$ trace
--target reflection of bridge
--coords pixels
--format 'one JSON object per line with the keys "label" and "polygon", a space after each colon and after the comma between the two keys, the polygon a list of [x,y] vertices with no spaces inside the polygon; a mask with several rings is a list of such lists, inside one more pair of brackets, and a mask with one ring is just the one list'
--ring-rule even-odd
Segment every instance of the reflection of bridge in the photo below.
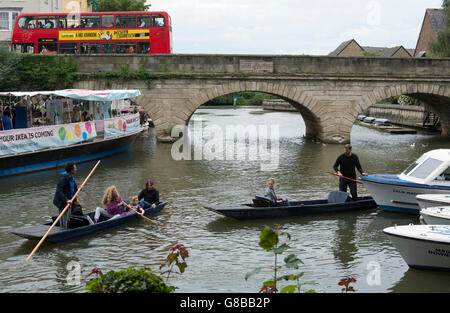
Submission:
{"label": "reflection of bridge", "polygon": [[285,56],[243,55],[170,55],[132,56],[76,56],[75,60],[81,73],[99,74],[108,71],[122,71],[124,64],[128,64],[128,71],[138,71],[144,69],[149,73],[154,73],[151,80],[137,79],[108,81],[104,78],[92,79],[77,82],[76,87],[93,89],[116,88],[139,88],[143,94],[137,101],[146,108],[154,122],[158,134],[162,134],[174,125],[187,123],[196,109],[207,101],[226,94],[243,91],[257,91],[276,95],[292,104],[302,115],[306,125],[307,136],[331,143],[349,142],[351,129],[356,116],[373,104],[385,98],[402,94],[411,96],[428,104],[440,117],[443,135],[450,135],[450,59],[355,57]]}

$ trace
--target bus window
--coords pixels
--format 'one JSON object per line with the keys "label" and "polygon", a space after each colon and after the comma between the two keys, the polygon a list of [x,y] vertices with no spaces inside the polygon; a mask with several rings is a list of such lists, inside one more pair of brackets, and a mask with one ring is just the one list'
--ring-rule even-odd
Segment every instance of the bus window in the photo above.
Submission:
{"label": "bus window", "polygon": [[21,53],[29,53],[33,54],[34,52],[34,44],[32,43],[15,43],[17,44],[13,44],[13,51]]}
{"label": "bus window", "polygon": [[98,43],[81,43],[80,46],[80,53],[83,54],[96,54],[100,53],[100,44]]}
{"label": "bus window", "polygon": [[138,18],[137,23],[138,21],[138,27],[150,27],[150,16],[148,15],[139,15]]}
{"label": "bus window", "polygon": [[81,16],[81,21],[80,28],[99,28],[100,26],[100,16]]}
{"label": "bus window", "polygon": [[138,54],[148,54],[150,51],[150,42],[138,42]]}
{"label": "bus window", "polygon": [[157,14],[159,15],[152,15],[152,27],[165,27],[165,20],[164,16]]}
{"label": "bus window", "polygon": [[123,42],[121,43],[117,43],[116,46],[116,53],[119,54],[129,54],[136,53],[136,43],[134,42]]}
{"label": "bus window", "polygon": [[56,54],[57,52],[57,43],[39,43],[38,46],[38,53],[43,54]]}
{"label": "bus window", "polygon": [[136,15],[117,15],[116,18],[116,27],[120,27],[124,28],[131,27],[136,27]]}
{"label": "bus window", "polygon": [[77,54],[78,50],[78,44],[76,43],[60,43],[59,46],[59,53],[62,54]]}
{"label": "bus window", "polygon": [[103,15],[102,18],[102,22],[101,27],[103,28],[114,27],[114,15]]}
{"label": "bus window", "polygon": [[60,28],[78,28],[79,26],[79,15],[75,14],[69,14],[71,15],[64,16],[60,16],[59,18],[59,22]]}
{"label": "bus window", "polygon": [[53,16],[38,16],[38,28],[43,29],[50,29],[57,28],[57,17]]}
{"label": "bus window", "polygon": [[107,43],[105,44],[106,43],[102,44],[102,54],[114,54],[114,43]]}
{"label": "bus window", "polygon": [[21,17],[18,22],[18,26],[23,29],[35,29],[36,27],[36,17],[34,16],[23,16],[25,17]]}

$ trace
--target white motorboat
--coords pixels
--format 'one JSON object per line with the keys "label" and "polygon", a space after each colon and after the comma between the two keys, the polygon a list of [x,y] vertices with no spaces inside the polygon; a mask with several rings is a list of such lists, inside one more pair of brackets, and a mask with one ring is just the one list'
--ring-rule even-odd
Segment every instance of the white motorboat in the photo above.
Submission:
{"label": "white motorboat", "polygon": [[439,149],[430,151],[424,154],[399,175],[393,174],[378,174],[362,176],[361,180],[378,205],[381,210],[390,211],[419,214],[419,206],[415,197],[420,194],[450,194],[450,149]]}
{"label": "white motorboat", "polygon": [[436,207],[429,207],[420,211],[420,213],[426,224],[433,225],[450,225],[450,206],[440,206]]}
{"label": "white motorboat", "polygon": [[385,228],[383,231],[389,238],[409,267],[419,269],[446,270],[450,270],[450,225],[408,225],[406,226],[396,226]]}
{"label": "white motorboat", "polygon": [[444,206],[450,206],[450,193],[446,193],[448,194],[421,194],[416,196],[416,200],[421,210],[431,207]]}

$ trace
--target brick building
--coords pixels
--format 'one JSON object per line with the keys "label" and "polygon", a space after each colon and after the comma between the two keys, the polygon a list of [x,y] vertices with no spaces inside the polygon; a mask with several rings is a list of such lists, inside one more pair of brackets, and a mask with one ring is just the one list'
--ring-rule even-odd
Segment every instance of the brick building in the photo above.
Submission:
{"label": "brick building", "polygon": [[444,15],[443,9],[427,9],[424,17],[421,30],[418,39],[414,55],[416,57],[423,57],[427,55],[428,49],[428,45],[431,41],[436,40],[438,32],[445,26]]}

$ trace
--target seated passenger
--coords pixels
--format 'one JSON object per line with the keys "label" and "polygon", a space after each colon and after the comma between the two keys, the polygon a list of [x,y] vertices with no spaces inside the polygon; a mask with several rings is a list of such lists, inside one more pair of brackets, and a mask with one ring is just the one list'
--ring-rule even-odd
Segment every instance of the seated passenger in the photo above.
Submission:
{"label": "seated passenger", "polygon": [[94,224],[92,220],[89,216],[90,215],[84,215],[82,209],[81,205],[78,199],[79,198],[76,198],[72,205],[70,217],[75,217],[83,219],[87,221],[90,225]]}
{"label": "seated passenger", "polygon": [[[146,213],[145,212],[139,203],[138,196],[136,195],[131,198],[129,205],[131,207],[138,212],[142,214]],[[125,211],[120,215],[123,216],[124,216],[135,213],[134,211],[126,207],[125,206]]]}
{"label": "seated passenger", "polygon": [[120,217],[123,211],[121,203],[123,201],[118,192],[115,186],[111,186],[106,189],[102,200],[102,204],[105,205],[106,209],[99,207],[96,208],[94,219],[95,223],[98,223],[100,216],[102,216],[108,219]]}
{"label": "seated passenger", "polygon": [[142,208],[146,209],[152,207],[150,208],[155,208],[159,203],[159,192],[154,187],[154,185],[152,181],[147,181],[146,186],[146,188],[141,191],[138,196],[138,199],[140,204]]}
{"label": "seated passenger", "polygon": [[145,21],[141,18],[139,23],[139,27],[146,27],[146,25]]}
{"label": "seated passenger", "polygon": [[288,199],[286,198],[277,198],[274,188],[275,183],[275,179],[274,178],[270,178],[268,181],[267,188],[265,196],[266,197],[273,201],[275,203],[280,202],[280,201],[287,205],[288,206],[290,205]]}

